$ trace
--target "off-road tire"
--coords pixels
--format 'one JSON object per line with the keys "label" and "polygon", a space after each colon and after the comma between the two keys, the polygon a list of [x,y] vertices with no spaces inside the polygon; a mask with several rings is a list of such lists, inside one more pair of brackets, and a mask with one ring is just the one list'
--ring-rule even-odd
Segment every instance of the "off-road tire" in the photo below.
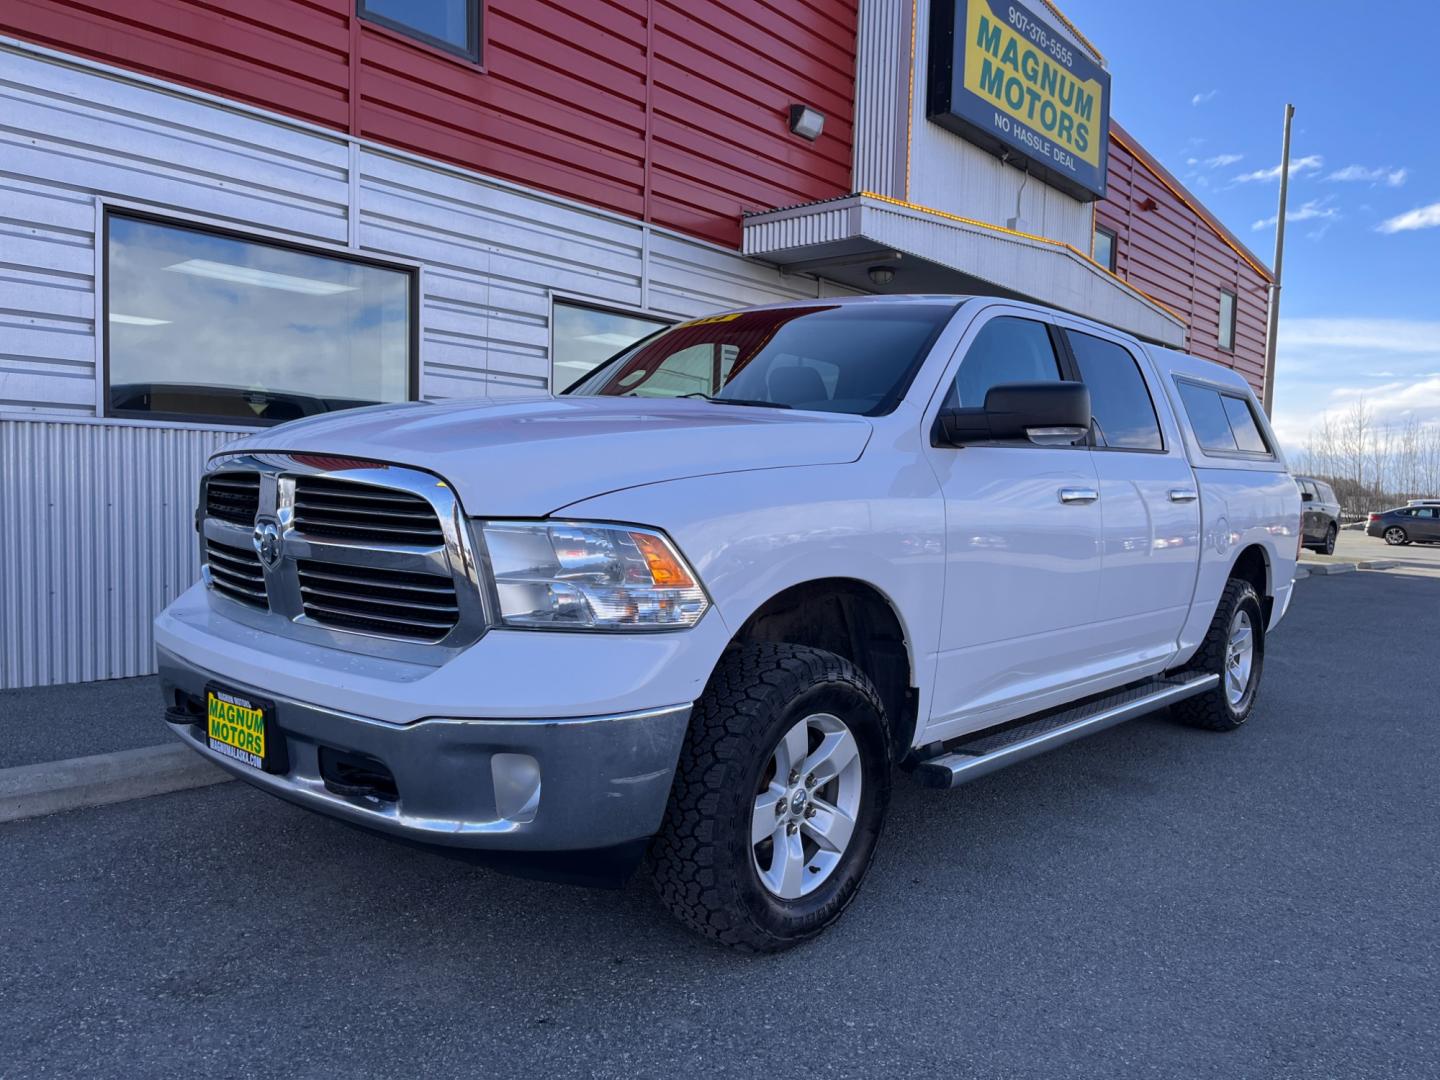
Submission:
{"label": "off-road tire", "polygon": [[[755,643],[732,647],[720,661],[695,707],[681,752],[666,816],[649,852],[649,869],[663,905],[686,926],[715,941],[746,952],[772,952],[791,947],[815,936],[836,920],[852,900],[872,860],[888,807],[892,751],[881,698],[867,677],[844,658],[815,648],[785,644]],[[750,824],[759,780],[780,737],[799,720],[820,711],[843,719],[859,745],[862,774],[861,800],[855,829],[840,863],[814,891],[793,901],[781,900],[763,887],[751,853]]]}
{"label": "off-road tire", "polygon": [[[1232,577],[1227,583],[1201,648],[1183,670],[1217,674],[1221,677],[1217,685],[1201,694],[1183,700],[1171,706],[1172,716],[1186,725],[1221,732],[1233,731],[1243,725],[1253,710],[1263,674],[1265,641],[1263,611],[1259,596],[1250,582]],[[1225,667],[1231,624],[1237,610],[1243,606],[1248,609],[1255,645],[1251,674],[1246,693],[1237,707],[1231,703],[1226,688]]]}

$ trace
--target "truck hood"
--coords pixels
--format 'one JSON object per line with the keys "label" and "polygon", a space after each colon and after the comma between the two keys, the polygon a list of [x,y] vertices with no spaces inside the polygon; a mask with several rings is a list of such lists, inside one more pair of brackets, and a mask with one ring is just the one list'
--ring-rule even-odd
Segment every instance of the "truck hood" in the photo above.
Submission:
{"label": "truck hood", "polygon": [[492,401],[417,402],[371,407],[304,419],[272,428],[226,446],[224,452],[306,453],[360,458],[427,469],[441,476],[457,491],[469,515],[541,517],[579,500],[630,487],[695,476],[779,467],[853,462],[860,456],[873,430],[868,420],[857,416],[718,404],[699,399],[654,399],[550,396]]}

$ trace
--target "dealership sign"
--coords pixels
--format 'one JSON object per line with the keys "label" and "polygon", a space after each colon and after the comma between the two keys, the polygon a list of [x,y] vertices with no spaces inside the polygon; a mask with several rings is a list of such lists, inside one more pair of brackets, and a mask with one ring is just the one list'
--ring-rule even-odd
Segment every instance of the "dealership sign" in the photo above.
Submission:
{"label": "dealership sign", "polygon": [[1024,5],[1008,0],[934,0],[931,10],[928,118],[995,154],[1025,159],[1016,162],[1052,185],[1085,202],[1104,197],[1108,143],[1110,76],[1091,56]]}

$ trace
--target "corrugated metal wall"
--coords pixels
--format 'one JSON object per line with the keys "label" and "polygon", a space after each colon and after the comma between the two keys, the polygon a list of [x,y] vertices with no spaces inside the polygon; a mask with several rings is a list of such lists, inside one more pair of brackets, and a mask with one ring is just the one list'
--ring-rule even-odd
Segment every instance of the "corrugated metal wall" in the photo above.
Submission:
{"label": "corrugated metal wall", "polygon": [[0,571],[0,688],[134,676],[154,671],[151,620],[159,610],[198,578],[197,547],[191,519],[200,466],[211,451],[236,437],[234,431],[193,428],[159,428],[74,420],[0,422],[0,548],[6,555]]}
{"label": "corrugated metal wall", "polygon": [[[1116,232],[1117,273],[1173,309],[1187,322],[1186,351],[1232,368],[1243,374],[1259,394],[1263,390],[1268,304],[1268,281],[1208,223],[1118,137],[1111,138],[1107,198],[1097,204],[1097,223]],[[1218,343],[1220,291],[1224,289],[1237,295],[1235,350],[1220,350]]]}
{"label": "corrugated metal wall", "polygon": [[97,225],[102,205],[126,206],[422,264],[422,394],[429,398],[492,396],[543,390],[550,384],[550,308],[554,297],[567,297],[674,317],[840,291],[806,276],[788,276],[710,244],[618,215],[255,111],[218,104],[191,91],[44,54],[30,46],[0,46],[0,328],[0,540],[7,555],[0,576],[0,688],[139,674],[151,670],[150,619],[196,573],[189,519],[196,475],[212,449],[238,432],[97,420]]}
{"label": "corrugated metal wall", "polygon": [[[147,0],[123,4],[84,0],[7,0],[0,4],[0,31],[288,114],[345,132],[738,247],[740,212],[829,197],[850,191],[857,0],[586,0],[485,0],[481,65],[477,65],[357,16],[357,0],[252,0],[243,4],[196,0]],[[789,104],[808,103],[827,113],[824,135],[812,145],[787,131]]]}
{"label": "corrugated metal wall", "polygon": [[910,93],[911,6],[894,0],[861,0],[856,76],[855,126],[858,137],[854,141],[854,189],[905,199]]}

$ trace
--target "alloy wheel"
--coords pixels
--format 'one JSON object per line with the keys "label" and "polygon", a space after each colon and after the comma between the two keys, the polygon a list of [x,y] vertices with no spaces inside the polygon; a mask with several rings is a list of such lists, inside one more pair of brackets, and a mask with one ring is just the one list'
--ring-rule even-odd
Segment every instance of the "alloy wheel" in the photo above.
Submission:
{"label": "alloy wheel", "polygon": [[817,712],[792,725],[772,751],[760,779],[752,811],[751,834],[752,860],[761,883],[768,892],[783,900],[795,900],[813,891],[831,876],[843,858],[855,829],[861,801],[862,775],[859,744],[847,725],[835,715]]}
{"label": "alloy wheel", "polygon": [[1255,646],[1253,626],[1248,611],[1242,608],[1237,610],[1232,620],[1226,650],[1224,674],[1227,696],[1232,708],[1238,708],[1248,692],[1253,667]]}

